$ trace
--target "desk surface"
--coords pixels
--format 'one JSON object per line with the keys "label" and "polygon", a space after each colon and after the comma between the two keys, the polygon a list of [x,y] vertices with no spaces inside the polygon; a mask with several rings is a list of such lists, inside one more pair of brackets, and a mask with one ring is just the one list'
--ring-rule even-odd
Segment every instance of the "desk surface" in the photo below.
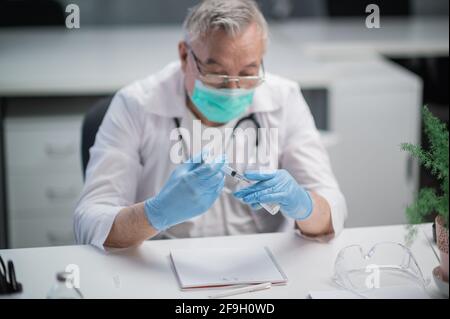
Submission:
{"label": "desk surface", "polygon": [[[4,250],[0,250],[3,259],[12,259],[16,266],[16,272],[19,280],[24,286],[24,293],[13,297],[18,298],[44,298],[54,279],[56,272],[64,270],[67,265],[74,264],[79,265],[81,289],[86,298],[205,298],[213,291],[209,290],[184,292],[180,290],[169,261],[169,253],[172,248],[227,247],[257,247],[266,246],[270,248],[279,264],[286,274],[289,281],[286,286],[273,287],[269,290],[238,296],[242,298],[305,298],[310,291],[335,289],[332,282],[334,260],[339,250],[348,245],[358,243],[369,249],[373,244],[382,241],[404,242],[406,231],[404,226],[385,226],[381,227],[346,229],[340,236],[327,244],[309,241],[300,237],[294,232],[225,237],[148,241],[137,248],[106,253],[102,252],[91,246],[74,246]],[[425,276],[432,280],[428,290],[433,297],[439,296],[431,276],[431,270],[439,264],[438,260],[423,229],[429,229],[432,225],[424,225],[411,248]]]}
{"label": "desk surface", "polygon": [[[110,28],[82,28],[78,30],[72,30],[48,28],[36,29],[9,29],[0,31],[0,96],[81,95],[111,94],[128,83],[158,71],[168,63],[177,59],[177,44],[182,37],[181,28],[177,26],[146,26],[146,27]],[[381,30],[367,29],[362,20],[303,20],[271,25],[271,34],[269,48],[265,61],[267,70],[297,81],[304,86],[314,87],[327,85],[333,78],[353,75],[347,70],[358,70],[357,75],[366,68],[374,68],[370,64],[366,65],[363,61],[378,59],[380,54],[402,55],[448,55],[448,19],[399,19],[383,20]],[[330,57],[347,60],[346,65],[335,61],[330,61]],[[383,71],[382,63],[378,63],[379,68]],[[354,64],[356,56],[359,61]]]}
{"label": "desk surface", "polygon": [[379,54],[393,57],[430,56],[448,55],[449,49],[449,40],[448,18],[425,17],[421,18],[381,18],[379,29],[370,29],[365,27],[365,17],[360,18],[328,20],[324,19],[292,21],[278,25],[274,30],[278,36],[288,39],[301,48],[305,54],[321,59],[331,57],[336,58],[353,59],[357,56]]}

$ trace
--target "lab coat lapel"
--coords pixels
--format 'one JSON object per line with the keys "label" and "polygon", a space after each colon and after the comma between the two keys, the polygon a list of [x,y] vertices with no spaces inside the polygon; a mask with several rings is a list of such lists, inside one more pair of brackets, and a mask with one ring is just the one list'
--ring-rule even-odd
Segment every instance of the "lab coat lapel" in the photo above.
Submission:
{"label": "lab coat lapel", "polygon": [[179,118],[184,116],[186,111],[186,95],[184,87],[184,76],[179,62],[173,62],[167,66],[161,71],[152,77],[149,84],[148,92],[146,92],[144,101],[143,101],[146,111],[160,116],[173,118],[175,117]]}
{"label": "lab coat lapel", "polygon": [[[272,97],[273,95],[270,91],[271,89],[267,83],[268,82],[264,82],[261,86],[256,89],[255,92],[252,105],[249,109],[248,113],[265,112],[271,112],[280,109],[281,105],[280,101],[274,101]],[[266,77],[271,77],[271,75],[267,73]]]}

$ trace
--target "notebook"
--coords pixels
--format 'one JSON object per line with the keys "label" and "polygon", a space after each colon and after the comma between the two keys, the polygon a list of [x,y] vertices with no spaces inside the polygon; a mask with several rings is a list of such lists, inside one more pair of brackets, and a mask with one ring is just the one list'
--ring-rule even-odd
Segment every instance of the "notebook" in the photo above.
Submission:
{"label": "notebook", "polygon": [[287,283],[287,277],[275,260],[270,250],[266,247],[255,248],[222,248],[200,249],[174,249],[170,251],[170,256],[175,274],[180,285],[181,289],[185,289],[206,288],[254,284],[269,282],[273,284],[283,284]]}

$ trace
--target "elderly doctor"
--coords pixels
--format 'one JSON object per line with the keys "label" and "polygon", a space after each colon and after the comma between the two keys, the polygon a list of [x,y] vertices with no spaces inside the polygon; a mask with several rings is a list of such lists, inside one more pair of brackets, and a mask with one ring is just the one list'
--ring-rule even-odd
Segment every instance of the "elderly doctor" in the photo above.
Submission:
{"label": "elderly doctor", "polygon": [[[150,238],[178,238],[245,234],[296,229],[305,236],[321,239],[336,236],[342,229],[347,214],[345,200],[333,175],[328,158],[310,112],[296,83],[264,72],[263,61],[267,39],[267,23],[253,0],[205,0],[190,10],[184,24],[186,38],[178,46],[180,60],[165,67],[162,71],[121,89],[114,97],[96,136],[95,144],[91,149],[84,188],[75,211],[74,225],[77,243],[90,243],[100,248],[135,246]],[[238,139],[232,130],[241,124],[250,127],[276,129],[277,150],[270,153],[269,170],[252,169],[242,163],[233,163],[238,152],[247,147],[262,147],[266,140],[245,143]],[[224,147],[224,156],[219,156],[213,161],[205,161],[191,150],[196,127],[201,129],[214,128],[224,133],[224,140],[235,139],[234,154],[230,155],[232,147]],[[253,183],[245,187],[226,192],[228,180],[223,171],[224,164],[236,167]],[[172,139],[174,130],[182,142],[185,160],[179,162],[173,161],[173,149],[180,143]],[[261,208],[263,203],[280,206],[280,212],[274,215]]]}

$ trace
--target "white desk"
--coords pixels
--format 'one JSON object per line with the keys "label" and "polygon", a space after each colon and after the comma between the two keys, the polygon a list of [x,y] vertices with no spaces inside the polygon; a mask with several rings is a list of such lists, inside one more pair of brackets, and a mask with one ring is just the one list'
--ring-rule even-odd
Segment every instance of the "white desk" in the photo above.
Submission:
{"label": "white desk", "polygon": [[[44,298],[49,288],[55,280],[55,272],[64,270],[67,264],[77,264],[80,268],[80,281],[81,289],[86,298],[206,298],[211,291],[184,292],[180,290],[169,261],[169,252],[171,248],[232,247],[255,247],[266,246],[270,248],[289,280],[288,285],[272,287],[273,289],[235,297],[246,298],[306,298],[310,290],[326,290],[333,289],[332,280],[334,259],[340,249],[350,244],[360,243],[368,249],[375,243],[382,241],[404,242],[405,226],[386,226],[382,227],[346,229],[340,236],[328,244],[309,241],[299,237],[295,232],[224,237],[154,241],[148,241],[138,248],[109,253],[104,253],[90,246],[72,246],[48,248],[37,248],[6,250],[0,250],[3,259],[12,259],[16,266],[16,272],[19,280],[24,286],[24,292],[14,298]],[[411,248],[425,276],[431,277],[431,272],[439,263],[423,231],[421,231]],[[440,297],[432,279],[429,290],[433,297]],[[431,228],[431,224],[423,227]]]}
{"label": "white desk", "polygon": [[274,30],[277,35],[292,40],[293,44],[298,46],[306,55],[318,59],[349,59],[353,60],[357,57],[369,57],[375,55],[383,55],[393,57],[422,57],[447,56],[449,51],[449,40],[448,18],[429,17],[404,19],[382,17],[380,29],[370,29],[365,27],[365,17],[349,19],[308,19],[296,20],[278,25]]}

